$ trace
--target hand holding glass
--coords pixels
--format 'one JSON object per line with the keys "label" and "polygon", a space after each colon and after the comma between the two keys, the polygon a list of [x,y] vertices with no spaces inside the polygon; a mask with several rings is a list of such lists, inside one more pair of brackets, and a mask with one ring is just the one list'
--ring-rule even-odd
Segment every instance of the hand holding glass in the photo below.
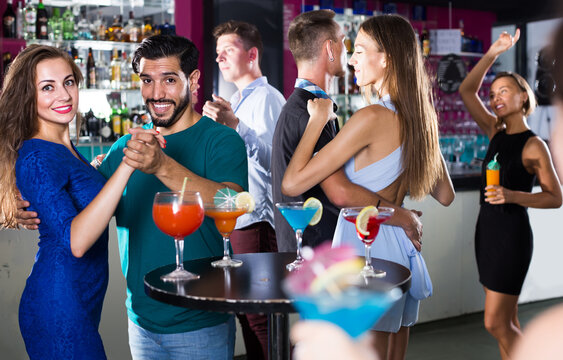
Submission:
{"label": "hand holding glass", "polygon": [[197,230],[203,222],[204,213],[201,196],[198,192],[184,191],[186,192],[175,191],[173,192],[158,192],[155,196],[153,204],[153,218],[156,225],[163,233],[174,237],[176,248],[176,270],[161,277],[162,281],[175,281],[199,279],[199,275],[186,271],[183,266],[183,258],[184,238]]}

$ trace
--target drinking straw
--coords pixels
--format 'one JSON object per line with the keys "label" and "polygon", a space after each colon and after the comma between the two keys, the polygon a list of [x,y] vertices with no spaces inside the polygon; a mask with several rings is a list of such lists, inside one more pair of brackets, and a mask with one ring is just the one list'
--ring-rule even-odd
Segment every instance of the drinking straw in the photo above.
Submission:
{"label": "drinking straw", "polygon": [[381,202],[380,198],[377,203],[376,208],[378,208]]}
{"label": "drinking straw", "polygon": [[180,202],[183,202],[183,199],[186,186],[188,178],[189,177],[185,177],[184,176],[183,183],[180,195]]}

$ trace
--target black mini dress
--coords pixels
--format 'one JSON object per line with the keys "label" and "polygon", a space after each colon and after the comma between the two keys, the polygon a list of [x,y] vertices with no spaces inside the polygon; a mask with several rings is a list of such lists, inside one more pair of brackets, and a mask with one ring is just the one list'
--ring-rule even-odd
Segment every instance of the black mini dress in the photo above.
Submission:
{"label": "black mini dress", "polygon": [[522,151],[529,138],[536,135],[530,130],[515,134],[507,134],[504,130],[497,133],[491,140],[482,168],[480,203],[480,210],[476,226],[475,241],[476,257],[480,283],[491,290],[512,295],[519,295],[530,264],[533,248],[533,237],[526,208],[516,204],[491,205],[485,202],[484,189],[486,185],[486,166],[498,152],[497,161],[500,165],[500,185],[508,189],[527,192],[531,192],[535,179],[535,175],[528,173],[522,163]]}

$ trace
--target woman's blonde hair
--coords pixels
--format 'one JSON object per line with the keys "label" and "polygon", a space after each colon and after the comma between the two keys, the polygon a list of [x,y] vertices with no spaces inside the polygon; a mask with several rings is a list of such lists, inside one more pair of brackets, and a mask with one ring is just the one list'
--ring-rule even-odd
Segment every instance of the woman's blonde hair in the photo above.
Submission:
{"label": "woman's blonde hair", "polygon": [[[420,51],[413,28],[407,20],[398,15],[382,15],[370,18],[361,24],[360,29],[376,42],[377,46],[386,54],[387,70],[383,80],[383,86],[388,87],[391,100],[395,105],[400,125],[402,149],[403,179],[412,199],[420,199],[430,193],[441,174],[442,169],[439,145],[439,137],[436,112],[433,105],[433,96],[431,82],[426,70]],[[368,99],[372,96],[372,84],[363,87],[362,91]]]}
{"label": "woman's blonde hair", "polygon": [[5,76],[0,99],[0,187],[1,225],[10,228],[18,228],[16,219],[18,190],[16,186],[15,165],[18,156],[18,152],[24,140],[29,139],[38,132],[36,88],[36,67],[42,60],[62,58],[67,61],[72,70],[76,82],[81,83],[83,78],[80,70],[68,54],[62,50],[49,46],[33,44],[29,46],[20,53],[9,66]]}

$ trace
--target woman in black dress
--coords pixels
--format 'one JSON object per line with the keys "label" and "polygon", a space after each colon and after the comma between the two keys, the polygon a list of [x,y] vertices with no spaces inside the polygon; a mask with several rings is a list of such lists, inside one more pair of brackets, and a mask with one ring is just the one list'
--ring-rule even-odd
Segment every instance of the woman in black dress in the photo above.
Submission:
{"label": "woman in black dress", "polygon": [[[491,141],[483,164],[482,181],[483,191],[480,196],[481,207],[476,227],[475,248],[480,281],[484,288],[486,297],[484,322],[486,329],[497,339],[502,359],[508,359],[513,345],[521,335],[517,314],[518,299],[532,256],[532,233],[526,208],[558,208],[562,202],[561,188],[546,144],[529,129],[526,118],[535,108],[536,102],[531,88],[520,75],[506,72],[498,73],[491,85],[490,94],[491,113],[479,98],[478,93],[484,77],[499,55],[512,47],[518,40],[520,32],[517,28],[514,37],[506,32],[502,33],[468,75],[458,90],[470,114]],[[486,186],[485,172],[486,166],[498,152],[497,160],[500,165],[500,185]],[[541,186],[541,192],[531,193],[535,177]]]}

